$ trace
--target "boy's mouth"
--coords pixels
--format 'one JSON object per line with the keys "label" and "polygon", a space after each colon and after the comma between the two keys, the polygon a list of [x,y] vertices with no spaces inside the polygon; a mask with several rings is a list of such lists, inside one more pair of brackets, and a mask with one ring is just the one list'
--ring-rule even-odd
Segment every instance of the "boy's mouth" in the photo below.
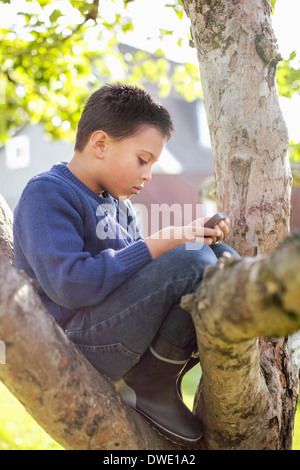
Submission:
{"label": "boy's mouth", "polygon": [[139,194],[139,190],[140,192],[143,188],[143,186],[136,186],[132,188],[134,189],[133,190],[135,194]]}

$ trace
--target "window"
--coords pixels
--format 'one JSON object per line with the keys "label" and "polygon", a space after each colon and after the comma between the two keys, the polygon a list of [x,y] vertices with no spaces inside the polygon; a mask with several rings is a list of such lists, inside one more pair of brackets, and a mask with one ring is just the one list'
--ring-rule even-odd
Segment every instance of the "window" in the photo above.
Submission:
{"label": "window", "polygon": [[14,169],[23,168],[29,166],[30,162],[30,145],[29,138],[24,135],[19,136],[15,136],[7,143],[6,148],[6,164],[8,169]]}

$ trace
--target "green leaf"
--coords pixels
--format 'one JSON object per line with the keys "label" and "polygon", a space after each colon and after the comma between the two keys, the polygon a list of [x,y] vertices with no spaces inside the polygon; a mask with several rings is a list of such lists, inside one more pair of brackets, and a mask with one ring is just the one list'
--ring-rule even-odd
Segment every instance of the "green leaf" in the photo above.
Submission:
{"label": "green leaf", "polygon": [[168,30],[160,28],[159,30],[160,32],[160,37],[163,37],[167,35],[172,35],[173,33],[173,31],[172,30]]}
{"label": "green leaf", "polygon": [[175,8],[175,12],[177,16],[181,21],[183,17],[183,11],[180,11],[176,9]]}
{"label": "green leaf", "polygon": [[181,1],[177,0],[174,0],[176,1],[172,4],[169,3],[164,6],[166,7],[173,8],[174,11],[179,19],[182,20],[183,14],[183,6]]}
{"label": "green leaf", "polygon": [[63,15],[60,10],[56,9],[52,12],[52,13],[49,18],[52,23],[56,21],[59,17],[63,16]]}
{"label": "green leaf", "polygon": [[300,160],[300,142],[298,142],[290,141],[289,152],[289,157],[292,162],[299,162]]}
{"label": "green leaf", "polygon": [[294,50],[290,55],[289,60],[283,60],[278,66],[277,73],[277,77],[276,77],[279,94],[288,98],[291,98],[294,93],[300,93],[300,61],[296,57],[296,53]]}
{"label": "green leaf", "polygon": [[275,3],[276,5],[276,0],[271,0],[272,13],[274,13]]}

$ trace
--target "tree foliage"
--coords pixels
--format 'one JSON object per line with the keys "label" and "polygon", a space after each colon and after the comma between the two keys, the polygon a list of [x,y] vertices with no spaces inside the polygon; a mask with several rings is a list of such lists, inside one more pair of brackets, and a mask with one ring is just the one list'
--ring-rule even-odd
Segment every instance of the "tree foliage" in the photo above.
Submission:
{"label": "tree foliage", "polygon": [[[0,5],[5,3],[17,6],[17,12],[13,23],[0,30],[1,93],[0,100],[2,123],[0,135],[2,143],[18,129],[28,123],[42,122],[46,130],[54,138],[73,138],[73,131],[78,121],[83,103],[89,94],[102,83],[118,80],[128,80],[142,84],[147,80],[157,83],[161,93],[167,95],[170,91],[172,80],[176,82],[176,87],[190,101],[201,94],[198,69],[194,64],[179,64],[171,69],[170,62],[166,59],[162,50],[158,49],[154,59],[149,53],[142,51],[124,54],[120,53],[118,35],[133,30],[134,26],[127,12],[128,1],[113,1],[114,7],[113,12],[102,11],[98,0],[69,0],[62,3],[45,0],[36,1],[28,0],[18,4],[12,0],[0,0]],[[183,14],[182,6],[178,8],[175,3],[168,5],[180,19]],[[172,33],[161,29],[161,38]]]}
{"label": "tree foliage", "polygon": [[[300,94],[300,62],[299,58],[297,59],[296,53],[297,52],[293,51],[287,60],[284,60],[279,64],[277,72],[277,82],[279,91],[281,96],[288,98],[292,98],[293,94]],[[300,134],[298,142],[290,141],[290,146],[289,151],[291,160],[295,162],[300,160]]]}
{"label": "tree foliage", "polygon": [[[157,85],[161,95],[166,96],[170,93],[172,87],[186,99],[191,101],[202,96],[198,67],[193,63],[173,64],[166,57],[162,47],[157,48],[155,55],[142,51],[133,51],[125,54],[120,51],[119,44],[120,37],[133,31],[135,27],[130,16],[129,8],[132,0],[67,0],[61,2],[49,0],[0,0],[0,6],[3,17],[9,17],[6,25],[0,29],[0,108],[2,117],[0,127],[0,143],[4,143],[17,130],[27,124],[40,122],[51,137],[73,140],[76,127],[84,101],[91,92],[105,82],[120,80],[133,82],[142,85],[150,81]],[[293,93],[299,93],[299,65],[293,52],[288,60],[281,62],[278,71],[278,81],[279,93],[284,96],[291,97]],[[162,45],[166,37],[174,39],[174,47],[181,47],[184,42],[193,43],[188,30],[185,38],[178,38],[172,30],[159,28],[159,36]],[[183,18],[184,12],[181,0],[168,0],[164,4],[179,23]],[[294,160],[298,146],[294,144],[291,148]],[[15,12],[15,16],[8,16],[13,8]],[[274,10],[276,0],[270,0]]]}
{"label": "tree foliage", "polygon": [[[239,260],[225,259],[207,271],[198,293],[183,300],[183,306],[191,312],[198,334],[200,359],[204,379],[198,389],[195,410],[202,415],[206,434],[200,443],[202,448],[261,449],[290,449],[298,386],[298,371],[292,369],[285,339],[275,340],[275,335],[285,336],[299,328],[299,235],[294,235],[271,254]],[[213,24],[211,8],[206,8],[206,35],[199,34],[202,19],[195,15],[192,25],[198,52],[204,50],[201,64],[209,121],[216,125],[216,172],[218,192],[228,198],[221,201],[223,207],[232,207],[235,240],[240,240],[240,253],[245,253],[250,245],[261,249],[261,253],[269,251],[288,229],[290,173],[286,158],[287,138],[272,80],[268,103],[253,118],[252,136],[242,127],[231,105],[234,97],[236,103],[243,103],[245,113],[262,108],[258,91],[265,80],[267,64],[274,68],[274,56],[267,62],[256,55],[256,68],[242,78],[249,79],[242,87],[236,87],[236,76],[250,64],[255,54],[257,31],[269,24],[259,11],[253,25],[239,23],[233,15],[233,2],[229,2],[225,17],[222,10],[224,1],[205,1],[207,7],[210,2],[216,4],[215,17],[222,24]],[[2,277],[0,314],[3,338],[11,358],[1,370],[1,378],[47,430],[67,448],[122,449],[160,449],[165,445],[134,412],[123,405],[110,383],[96,373],[67,339],[63,332],[42,307],[24,273],[16,272],[6,258],[5,250],[12,253],[11,236],[5,236],[13,224],[4,217],[2,242],[4,249],[0,249],[0,269]],[[224,31],[232,18],[234,38],[228,46],[222,73],[218,73],[224,48],[216,51],[214,37],[219,26]],[[61,48],[82,31],[95,12],[83,11],[82,22],[72,26],[66,40],[61,38]],[[229,76],[230,64],[242,31],[244,47],[239,48],[235,76]],[[253,101],[243,100],[256,75]],[[17,86],[15,68],[6,71],[6,79]],[[225,68],[229,82],[215,100],[215,90],[221,89]],[[62,19],[55,7],[49,14],[50,22]],[[221,171],[225,155],[230,155],[230,170]],[[184,0],[185,5],[196,9],[197,1]],[[57,87],[54,96],[63,96],[63,87]],[[163,62],[157,59],[156,66],[164,68]],[[261,149],[268,151],[263,161]],[[234,155],[222,148],[235,150]],[[44,61],[50,56],[45,53]],[[249,161],[252,173],[250,178]],[[256,248],[251,254],[259,252]]]}

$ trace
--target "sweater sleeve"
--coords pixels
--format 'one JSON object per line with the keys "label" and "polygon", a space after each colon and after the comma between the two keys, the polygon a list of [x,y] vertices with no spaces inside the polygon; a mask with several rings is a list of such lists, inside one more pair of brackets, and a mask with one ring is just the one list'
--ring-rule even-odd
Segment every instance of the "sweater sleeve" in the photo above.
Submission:
{"label": "sweater sleeve", "polygon": [[139,240],[119,250],[114,250],[110,248],[104,249],[94,256],[89,252],[84,250],[84,231],[81,202],[76,193],[68,185],[41,179],[28,184],[14,213],[14,229],[15,263],[17,268],[32,272],[44,291],[55,303],[70,309],[90,306],[98,303],[140,269],[152,260],[150,252],[144,240]]}

